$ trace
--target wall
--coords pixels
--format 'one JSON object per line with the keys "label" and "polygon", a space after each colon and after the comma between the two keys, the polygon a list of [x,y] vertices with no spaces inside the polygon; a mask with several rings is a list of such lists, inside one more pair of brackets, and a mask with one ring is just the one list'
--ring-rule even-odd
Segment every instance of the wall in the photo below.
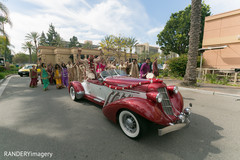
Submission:
{"label": "wall", "polygon": [[[42,59],[40,60],[42,61],[37,63],[45,63],[49,64],[50,63],[54,64],[58,63],[59,64],[63,62],[64,63],[66,63],[71,60],[70,56],[74,57],[73,58],[73,62],[77,62],[77,59],[81,57],[80,56],[78,52],[78,48],[61,48],[46,46],[39,46],[38,49],[38,59]],[[99,56],[101,53],[101,51],[96,49],[85,49],[81,48],[81,55],[86,55],[84,56],[91,55],[95,55]],[[107,57],[115,57],[118,63],[118,58],[112,53],[114,52],[110,52]],[[125,54],[126,53],[122,52],[121,60],[125,61]],[[139,57],[135,54],[132,54],[132,58],[138,59],[137,58]],[[128,52],[126,55],[127,59],[129,59],[131,55]],[[103,52],[107,52],[105,51],[103,50]]]}
{"label": "wall", "polygon": [[203,43],[203,48],[221,46],[227,45],[227,47],[223,49],[212,50],[208,50],[203,53],[203,56],[205,60],[203,66],[205,68],[229,69],[240,68],[240,8],[239,10],[235,10],[230,12],[226,12],[221,14],[206,17],[205,21],[205,25]]}

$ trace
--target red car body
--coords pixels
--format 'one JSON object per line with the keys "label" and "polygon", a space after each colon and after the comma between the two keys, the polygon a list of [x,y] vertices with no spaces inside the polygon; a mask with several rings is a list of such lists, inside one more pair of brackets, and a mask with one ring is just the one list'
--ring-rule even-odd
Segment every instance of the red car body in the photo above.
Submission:
{"label": "red car body", "polygon": [[[105,116],[110,120],[115,123],[121,122],[120,126],[124,132],[132,131],[130,134],[124,133],[131,138],[136,138],[140,136],[140,134],[131,134],[138,129],[135,128],[139,125],[140,132],[143,127],[141,129],[141,124],[142,120],[146,120],[165,127],[159,130],[159,135],[163,135],[170,132],[180,129],[187,125],[190,122],[188,118],[190,114],[190,108],[185,108],[184,110],[184,105],[182,95],[178,91],[176,86],[167,86],[162,80],[156,79],[139,79],[126,76],[122,76],[117,74],[118,75],[114,75],[103,77],[99,80],[89,80],[82,83],[75,81],[70,83],[69,90],[70,95],[73,100],[84,98],[89,100],[99,105],[103,106],[102,110]],[[120,113],[124,120],[119,119]],[[122,127],[126,126],[127,129],[122,128]],[[125,114],[121,114],[123,110]]]}

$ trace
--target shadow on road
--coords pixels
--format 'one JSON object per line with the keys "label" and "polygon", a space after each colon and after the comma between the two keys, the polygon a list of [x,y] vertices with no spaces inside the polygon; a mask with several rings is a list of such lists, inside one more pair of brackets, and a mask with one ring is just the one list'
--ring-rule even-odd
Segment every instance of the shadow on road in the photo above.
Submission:
{"label": "shadow on road", "polygon": [[190,126],[181,130],[167,134],[161,137],[157,136],[156,128],[151,128],[149,134],[141,140],[141,144],[151,148],[170,153],[174,154],[179,157],[185,160],[202,160],[206,158],[210,154],[218,154],[222,151],[211,143],[218,140],[223,137],[218,132],[224,129],[223,128],[214,124],[211,120],[203,116],[196,114],[191,114],[191,122]]}

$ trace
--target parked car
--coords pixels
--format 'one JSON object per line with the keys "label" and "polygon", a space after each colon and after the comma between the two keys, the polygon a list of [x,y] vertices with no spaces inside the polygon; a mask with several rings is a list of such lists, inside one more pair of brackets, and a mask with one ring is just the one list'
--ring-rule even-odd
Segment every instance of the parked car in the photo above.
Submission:
{"label": "parked car", "polygon": [[139,79],[126,76],[123,71],[117,70],[108,70],[100,73],[101,78],[97,80],[88,80],[81,83],[77,81],[71,82],[69,86],[69,93],[72,100],[79,100],[84,98],[104,107],[102,109],[104,115],[110,120],[115,123],[118,123],[124,134],[132,139],[139,138],[145,132],[149,122],[157,124],[159,126],[158,133],[160,136],[170,132],[178,130],[186,126],[190,123],[189,118],[191,111],[190,107],[184,108],[183,99],[176,86],[167,86],[161,79]]}
{"label": "parked car", "polygon": [[20,69],[18,70],[18,74],[22,77],[24,75],[29,76],[30,69],[34,68],[32,67],[35,66],[36,66],[37,70],[37,71],[40,75],[41,69],[37,68],[37,65],[35,64],[28,64],[26,65]]}

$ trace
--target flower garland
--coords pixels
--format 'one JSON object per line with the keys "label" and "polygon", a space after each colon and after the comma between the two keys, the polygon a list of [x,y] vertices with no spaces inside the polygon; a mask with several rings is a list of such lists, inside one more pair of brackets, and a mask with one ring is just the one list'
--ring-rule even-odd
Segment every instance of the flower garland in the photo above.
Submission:
{"label": "flower garland", "polygon": [[163,81],[159,79],[150,79],[150,81],[146,81],[137,83],[123,87],[113,85],[109,85],[105,82],[104,81],[104,85],[111,89],[119,90],[132,89],[132,88],[146,84],[157,83],[162,83]]}

